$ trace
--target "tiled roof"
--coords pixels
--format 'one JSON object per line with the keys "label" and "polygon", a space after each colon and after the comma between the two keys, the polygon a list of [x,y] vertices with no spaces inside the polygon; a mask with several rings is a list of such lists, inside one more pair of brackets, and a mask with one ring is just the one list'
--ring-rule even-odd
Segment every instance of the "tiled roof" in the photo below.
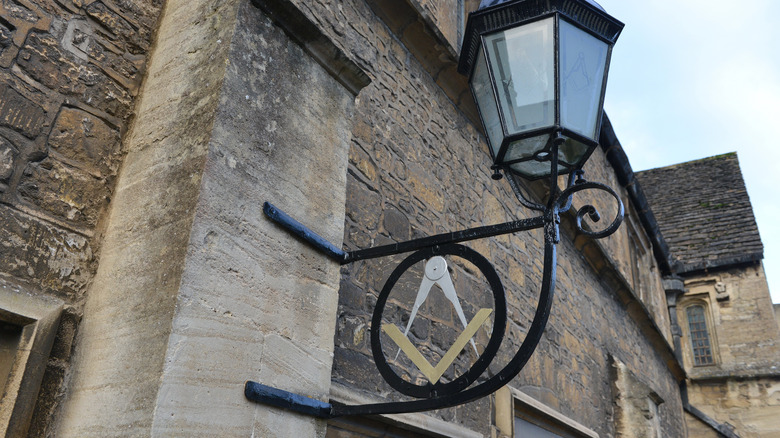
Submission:
{"label": "tiled roof", "polygon": [[739,165],[736,152],[636,173],[658,223],[661,233],[668,244],[673,262],[679,262],[676,271],[682,273],[761,260],[763,256],[763,247]]}

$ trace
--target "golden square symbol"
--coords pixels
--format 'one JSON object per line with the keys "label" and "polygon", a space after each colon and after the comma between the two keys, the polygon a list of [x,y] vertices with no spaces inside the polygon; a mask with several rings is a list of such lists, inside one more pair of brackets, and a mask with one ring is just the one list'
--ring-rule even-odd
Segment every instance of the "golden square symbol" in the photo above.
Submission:
{"label": "golden square symbol", "polygon": [[396,343],[432,384],[436,384],[448,367],[453,363],[457,356],[487,319],[492,312],[492,309],[480,309],[439,362],[434,368],[428,361],[400,330],[393,324],[384,324],[381,329]]}

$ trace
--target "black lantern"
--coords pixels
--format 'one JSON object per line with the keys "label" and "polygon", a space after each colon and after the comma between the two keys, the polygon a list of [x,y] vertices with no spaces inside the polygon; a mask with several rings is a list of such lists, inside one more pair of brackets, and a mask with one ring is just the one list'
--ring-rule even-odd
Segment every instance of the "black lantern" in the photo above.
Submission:
{"label": "black lantern", "polygon": [[469,75],[471,88],[480,113],[493,160],[494,178],[500,178],[499,169],[508,170],[524,178],[533,180],[550,175],[550,154],[553,141],[558,144],[558,174],[580,169],[598,143],[604,95],[611,50],[623,27],[622,23],[610,16],[595,2],[588,0],[483,0],[479,10],[470,14],[461,52],[459,72]]}

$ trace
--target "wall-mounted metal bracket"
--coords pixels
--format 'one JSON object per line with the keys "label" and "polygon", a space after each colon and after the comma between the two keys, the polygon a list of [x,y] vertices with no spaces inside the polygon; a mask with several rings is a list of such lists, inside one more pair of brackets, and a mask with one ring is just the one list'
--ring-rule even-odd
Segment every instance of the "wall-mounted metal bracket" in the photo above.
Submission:
{"label": "wall-mounted metal bracket", "polygon": [[[379,296],[372,321],[371,343],[375,361],[384,378],[396,389],[419,400],[413,400],[350,406],[327,403],[301,395],[249,381],[245,384],[245,397],[250,400],[321,418],[330,418],[348,415],[390,414],[431,410],[455,406],[489,395],[509,382],[520,372],[532,355],[541,338],[549,316],[555,287],[556,271],[556,246],[560,239],[559,228],[561,214],[571,209],[573,195],[584,190],[593,189],[607,191],[619,205],[615,218],[604,230],[596,231],[582,228],[585,216],[594,222],[600,221],[601,216],[593,205],[583,205],[574,214],[577,230],[594,238],[606,237],[616,231],[623,219],[624,208],[620,198],[612,189],[602,184],[585,181],[580,170],[571,174],[566,189],[560,192],[557,187],[558,144],[553,144],[549,158],[551,167],[550,184],[550,196],[546,205],[527,202],[532,209],[541,211],[541,215],[537,217],[436,235],[378,247],[345,252],[266,201],[263,208],[269,218],[328,257],[341,264],[404,253],[413,252],[391,275]],[[534,317],[525,338],[512,359],[499,371],[480,383],[475,383],[480,374],[488,367],[503,339],[503,330],[491,339],[487,347],[468,371],[452,381],[445,383],[436,382],[425,385],[410,384],[396,375],[384,361],[379,334],[381,321],[387,297],[401,273],[414,263],[447,254],[465,257],[487,275],[494,293],[494,314],[497,322],[506,317],[506,302],[502,285],[492,266],[486,259],[472,250],[457,243],[540,228],[544,230],[544,265],[540,292]]]}

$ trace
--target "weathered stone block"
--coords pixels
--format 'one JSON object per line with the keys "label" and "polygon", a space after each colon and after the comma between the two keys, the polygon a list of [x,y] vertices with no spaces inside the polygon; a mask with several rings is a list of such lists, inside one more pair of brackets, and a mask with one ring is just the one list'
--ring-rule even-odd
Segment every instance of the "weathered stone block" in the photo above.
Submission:
{"label": "weathered stone block", "polygon": [[452,46],[451,51],[459,46],[459,39],[458,35],[460,22],[458,20],[461,14],[460,7],[446,2],[427,0],[416,0],[413,4],[426,21],[434,30],[434,32],[439,33]]}
{"label": "weathered stone block", "polygon": [[431,338],[432,344],[443,351],[447,351],[454,343],[459,334],[452,326],[443,324],[434,320],[431,325]]}
{"label": "weathered stone block", "polygon": [[141,75],[145,59],[141,54],[130,54],[124,48],[120,48],[102,33],[98,32],[99,26],[94,25],[94,21],[89,21],[78,15],[69,21],[62,37],[62,48],[76,57],[84,61],[90,61],[98,66],[107,76],[116,81],[132,95],[136,96],[141,80]]}
{"label": "weathered stone block", "polygon": [[29,100],[13,89],[5,85],[0,91],[0,125],[9,127],[29,138],[33,138],[38,135],[45,121],[45,112],[43,108]]}
{"label": "weathered stone block", "polygon": [[165,2],[158,0],[103,0],[103,3],[119,14],[131,24],[137,28],[140,35],[145,35],[144,28],[153,31],[157,22],[157,15]]}
{"label": "weathered stone block", "polygon": [[[12,65],[16,56],[26,37],[31,29],[48,30],[51,23],[51,17],[47,15],[39,8],[40,4],[34,4],[44,0],[22,1],[6,1],[0,2],[0,25],[5,28],[0,46],[0,67],[7,68]],[[48,9],[45,6],[41,9]]]}
{"label": "weathered stone block", "polygon": [[39,163],[29,163],[20,182],[19,193],[22,199],[35,205],[62,220],[68,221],[78,225],[93,228],[97,223],[101,210],[108,202],[110,190],[104,179],[94,177],[80,170],[69,167],[58,161],[49,158]]}
{"label": "weathered stone block", "polygon": [[355,384],[359,383],[359,387],[368,391],[376,392],[380,392],[389,388],[377,371],[372,358],[368,355],[345,348],[336,348],[334,352],[334,358],[332,374],[333,379],[345,382],[349,382]]}
{"label": "weathered stone block", "polygon": [[348,211],[347,215],[362,228],[376,229],[378,224],[381,212],[381,199],[375,191],[370,190],[368,186],[357,180],[350,178],[347,182],[347,203],[355,206],[354,211]]}
{"label": "weathered stone block", "polygon": [[132,53],[136,54],[147,52],[149,45],[149,41],[139,38],[134,28],[122,17],[107,7],[102,2],[98,1],[89,4],[86,8],[87,14],[104,26],[103,27],[111,32],[104,35],[114,43],[125,48]]}
{"label": "weathered stone block", "polygon": [[81,17],[72,19],[68,23],[65,32],[62,38],[62,45],[63,49],[86,61],[89,49],[93,41],[93,35],[92,27],[89,22]]}
{"label": "weathered stone block", "polygon": [[129,93],[96,67],[81,60],[76,61],[62,50],[57,39],[48,34],[33,32],[28,37],[25,45],[20,51],[17,62],[20,67],[34,79],[53,90],[68,96],[75,96],[90,105],[105,111],[114,116],[121,117],[127,116],[131,110],[132,98]]}
{"label": "weathered stone block", "polygon": [[9,47],[13,44],[13,33],[15,29],[11,24],[4,20],[0,18],[0,54]]}
{"label": "weathered stone block", "polygon": [[[336,335],[340,340],[339,346],[354,349],[368,354],[370,351],[367,343],[369,336],[367,323],[364,319],[348,315],[343,313],[339,315],[336,326]],[[342,345],[343,341],[349,342],[349,345]]]}
{"label": "weathered stone block", "polygon": [[[64,396],[60,395],[56,397],[39,397],[36,403],[27,436],[30,437],[41,437],[46,436],[46,431],[51,425],[47,420],[53,414],[57,406]],[[41,384],[40,393],[56,395],[64,380],[66,371],[64,367],[50,363],[46,368]]]}
{"label": "weathered stone block", "polygon": [[79,310],[72,307],[65,307],[62,314],[59,327],[55,339],[50,356],[52,360],[66,362],[70,360],[73,344],[78,326],[82,316]]}
{"label": "weathered stone block", "polygon": [[35,23],[38,18],[36,13],[26,7],[23,6],[17,2],[4,2],[6,5],[6,12],[8,15],[8,17],[14,21],[25,21],[31,23]]}
{"label": "weathered stone block", "polygon": [[398,241],[410,240],[411,230],[409,220],[404,214],[397,209],[389,205],[384,212],[383,224],[385,229],[390,235],[390,237]]}
{"label": "weathered stone block", "polygon": [[118,168],[120,147],[120,136],[118,130],[110,126],[102,120],[86,112],[72,108],[63,108],[56,121],[49,138],[49,147],[62,156],[83,165],[91,173],[100,177],[104,177],[115,174]]}
{"label": "weathered stone block", "polygon": [[366,295],[363,289],[351,283],[347,283],[339,290],[339,305],[351,310],[359,312],[363,310],[366,302]]}
{"label": "weathered stone block", "polygon": [[88,57],[94,62],[100,65],[109,76],[123,85],[132,95],[136,95],[141,81],[142,64],[143,58],[139,57],[133,60],[129,60],[126,56],[117,53],[109,49],[103,44],[99,42],[93,42],[87,49]]}
{"label": "weathered stone block", "polygon": [[1,137],[0,138],[0,182],[7,182],[13,174],[15,161],[17,152],[13,146],[8,141]]}
{"label": "weathered stone block", "polygon": [[93,256],[91,248],[86,238],[77,234],[61,230],[4,206],[0,206],[0,268],[4,273],[40,286],[45,290],[50,290],[68,296],[74,296],[84,291],[91,276]]}

